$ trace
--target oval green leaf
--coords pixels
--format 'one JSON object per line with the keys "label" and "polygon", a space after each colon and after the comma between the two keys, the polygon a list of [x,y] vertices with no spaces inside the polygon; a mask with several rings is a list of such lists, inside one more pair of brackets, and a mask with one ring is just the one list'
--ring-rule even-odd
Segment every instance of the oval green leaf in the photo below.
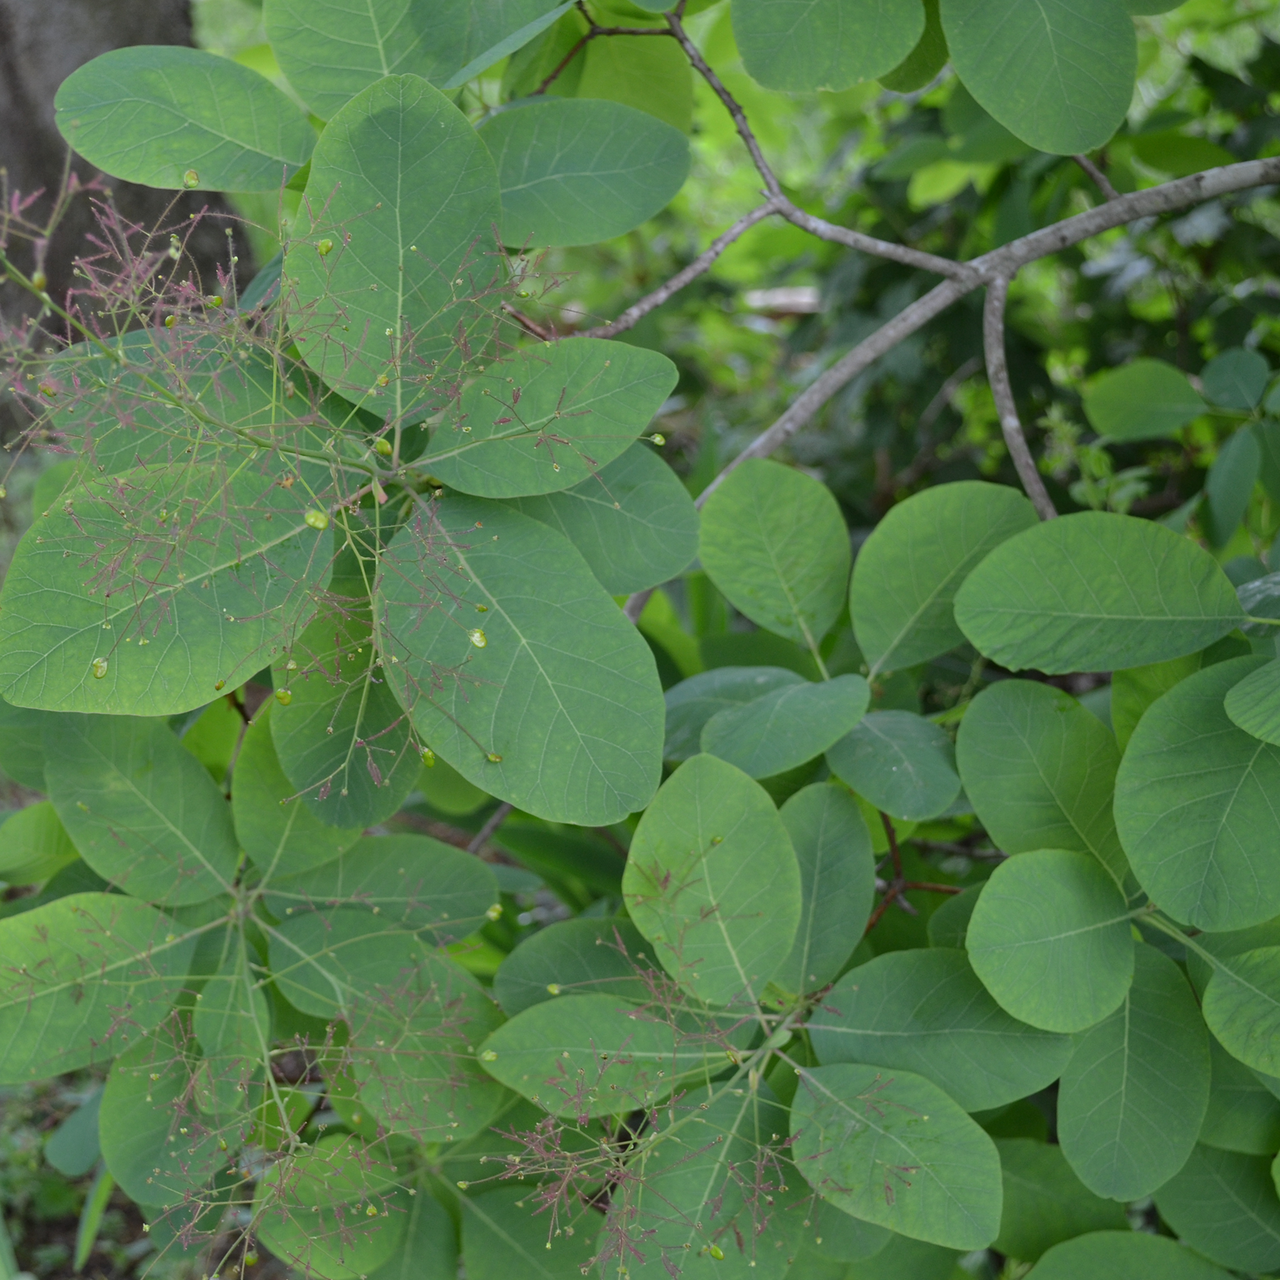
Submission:
{"label": "oval green leaf", "polygon": [[801,913],[800,870],[786,828],[767,793],[737,768],[710,755],[700,755],[681,765],[660,790],[636,829],[623,877],[624,898],[634,924],[654,945],[660,962],[684,988],[711,1005],[754,1005],[768,982],[791,954]]}
{"label": "oval green leaf", "polygon": [[264,881],[301,874],[336,858],[362,835],[362,828],[335,828],[315,818],[281,768],[271,736],[268,702],[245,731],[236,760],[231,804],[237,840],[262,874]]}
{"label": "oval green leaf", "polygon": [[1049,1031],[1074,1032],[1093,1026],[1122,1004],[1133,975],[1134,945],[1126,902],[1098,862],[1086,854],[1057,850],[1045,850],[1018,855],[999,865],[983,889],[967,929],[966,944],[973,968],[999,1004],[1016,1018]]}
{"label": "oval green leaf", "polygon": [[[293,293],[308,322],[297,334],[302,355],[330,386],[363,400],[385,376],[391,383],[381,399],[394,420],[431,391],[417,370],[455,359],[459,329],[465,333],[495,302],[489,295],[494,269],[485,254],[500,214],[496,172],[489,153],[465,117],[443,94],[415,75],[380,78],[340,110],[325,129],[312,158],[306,196],[297,216],[284,261],[284,289]],[[318,251],[325,239],[335,247],[326,255]],[[412,370],[411,381],[401,377],[401,369]]]}
{"label": "oval green leaf", "polygon": [[623,454],[652,420],[677,383],[675,364],[658,352],[621,343],[583,338],[527,348],[485,366],[437,428],[419,464],[445,483],[465,493],[487,498],[513,498],[562,490],[595,478],[599,469]]}
{"label": "oval green leaf", "polygon": [[496,162],[502,199],[502,235],[504,243],[521,248],[586,245],[627,233],[660,211],[675,197],[689,174],[689,142],[683,133],[649,114],[617,102],[543,97],[501,110],[480,131]]}
{"label": "oval green leaf", "polygon": [[89,866],[133,896],[174,906],[201,902],[228,891],[234,881],[239,854],[229,806],[216,783],[162,721],[130,717],[57,716],[45,729],[49,793],[69,834]]}
{"label": "oval green leaf", "polygon": [[909,1072],[852,1063],[800,1070],[797,1093],[791,1107],[792,1155],[805,1179],[832,1204],[858,1217],[913,1238],[964,1250],[984,1249],[999,1234],[1002,1200],[1000,1161],[992,1140],[937,1085]]}
{"label": "oval green leaf", "polygon": [[941,728],[922,717],[906,711],[878,711],[865,716],[851,732],[828,749],[825,757],[832,772],[871,804],[892,817],[914,822],[942,814],[955,800],[962,786],[955,768],[955,753],[950,739]]}
{"label": "oval green leaf", "polygon": [[1208,1037],[1192,991],[1177,964],[1150,946],[1136,947],[1133,981],[1118,1010],[1078,1038],[1075,1051],[1063,1074],[1058,1098],[1058,1131],[1061,1147],[1080,1180],[1095,1193],[1121,1202],[1139,1199],[1162,1185],[1183,1166],[1196,1143],[1209,1101],[1210,1067]]}
{"label": "oval green leaf", "polygon": [[1159,1214],[1188,1245],[1223,1266],[1250,1272],[1271,1272],[1280,1267],[1280,1200],[1270,1174],[1270,1157],[1245,1155],[1198,1145],[1181,1171],[1154,1195]]}
{"label": "oval green leaf", "polygon": [[1280,912],[1280,852],[1270,834],[1274,826],[1274,797],[1280,784],[1280,747],[1261,742],[1231,723],[1222,702],[1233,686],[1265,664],[1263,658],[1236,658],[1201,670],[1178,684],[1149,707],[1131,738],[1116,780],[1115,816],[1119,834],[1136,876],[1154,901],[1177,920],[1211,931],[1226,931],[1260,923]]}
{"label": "oval green leaf", "polygon": [[[1246,1154],[1271,1155],[1280,1149],[1280,1098],[1262,1082],[1259,1075],[1233,1057],[1211,1035],[1210,1052],[1212,1077],[1208,1106],[1198,1139],[1204,1145]],[[1277,1084],[1275,1077],[1267,1077]]]}
{"label": "oval green leaf", "polygon": [[[142,470],[85,480],[19,544],[0,595],[0,687],[10,703],[50,710],[145,716],[178,714],[205,705],[223,683],[233,688],[271,660],[289,634],[314,611],[313,593],[329,584],[333,540],[305,523],[311,499],[246,466],[230,478],[222,467],[187,464],[180,467]],[[155,539],[137,534],[141,525],[157,530]],[[170,516],[177,527],[165,532]]]}
{"label": "oval green leaf", "polygon": [[792,671],[779,667],[732,666],[718,668],[692,676],[666,691],[664,698],[666,709],[666,730],[663,754],[665,759],[676,762],[686,760],[699,753],[702,732],[706,724],[719,712],[753,702],[770,692],[803,683],[803,678]]}
{"label": "oval green leaf", "polygon": [[427,940],[442,946],[462,939],[484,926],[488,913],[499,901],[499,887],[491,869],[474,855],[427,836],[394,834],[359,839],[339,857],[314,869],[269,881],[265,896],[269,909],[280,918],[340,907],[362,908],[393,924],[427,933]]}
{"label": "oval green leaf", "polygon": [[870,700],[870,687],[861,675],[842,675],[826,682],[791,684],[765,694],[751,702],[719,711],[708,720],[701,734],[701,749],[738,767],[754,779],[773,776],[819,756],[850,731],[862,717]]}
{"label": "oval green leaf", "polygon": [[839,91],[894,70],[912,51],[925,32],[924,10],[920,0],[883,0],[871,5],[854,0],[737,0],[732,9],[733,33],[746,70],[761,86],[787,92],[810,92],[821,89]]}
{"label": "oval green leaf", "polygon": [[1159,1276],[1163,1280],[1228,1280],[1228,1274],[1173,1239],[1145,1232],[1119,1230],[1088,1233],[1057,1245],[1046,1253],[1028,1274],[1026,1280],[1079,1280],[1082,1276],[1095,1280],[1130,1280],[1139,1276]]}
{"label": "oval green leaf", "polygon": [[874,673],[904,668],[934,658],[963,643],[965,638],[955,621],[953,606],[956,592],[971,570],[1002,542],[1036,524],[1035,510],[1024,496],[1012,488],[973,481],[939,485],[912,496],[890,509],[861,547],[853,568],[849,604],[857,640]]}
{"label": "oval green leaf", "polygon": [[[183,988],[196,940],[155,908],[119,894],[77,893],[0,922],[0,1046],[0,1083],[20,1084],[88,1066],[111,1057],[162,1020]],[[129,1008],[129,1019],[121,1020],[120,1009]]]}
{"label": "oval green leaf", "polygon": [[479,788],[540,817],[584,825],[606,825],[646,806],[659,783],[664,706],[651,650],[596,580],[579,554],[554,530],[500,505],[473,499],[445,499],[427,507],[396,535],[384,556],[378,589],[379,617],[392,662],[382,668],[424,742]]}
{"label": "oval green leaf", "polygon": [[1092,853],[1120,885],[1127,869],[1112,813],[1114,785],[1120,757],[1112,734],[1071,695],[1042,683],[1007,679],[993,684],[974,699],[959,727],[956,756],[961,779],[978,816],[998,847],[1012,855],[1050,847]]}
{"label": "oval green leaf", "polygon": [[1084,394],[1083,405],[1086,416],[1097,433],[1118,441],[1135,441],[1170,436],[1206,411],[1207,407],[1203,399],[1180,370],[1164,361],[1140,357],[1121,367],[1104,372],[1092,381]]}
{"label": "oval green leaf", "polygon": [[1224,702],[1225,711],[1232,722],[1251,736],[1272,745],[1280,746],[1280,659],[1258,667],[1230,688]]}
{"label": "oval green leaf", "polygon": [[1233,1056],[1255,1070],[1269,1076],[1280,1076],[1280,947],[1269,946],[1231,956],[1215,965],[1213,976],[1204,992],[1204,1018],[1216,1037]]}
{"label": "oval green leaf", "polygon": [[730,473],[708,499],[702,511],[700,552],[703,568],[732,604],[758,625],[814,650],[844,605],[851,556],[848,533],[834,497],[821,483],[798,471],[764,459],[750,459]]}
{"label": "oval green leaf", "polygon": [[978,980],[963,952],[940,948],[888,952],[847,973],[824,998],[808,1024],[815,1052],[822,1063],[855,1062],[913,1071],[937,1084],[967,1112],[1000,1107],[1045,1087],[1059,1077],[1071,1053],[1071,1039],[1018,1022],[997,1005]]}
{"label": "oval green leaf", "polygon": [[820,783],[805,787],[787,800],[780,812],[797,858],[801,879],[801,915],[792,952],[773,976],[773,984],[791,993],[815,991],[838,974],[852,951],[851,941],[860,935],[871,908],[875,889],[875,866],[870,836],[857,801],[839,786]]}
{"label": "oval green leaf", "polygon": [[1052,674],[1134,667],[1174,658],[1202,649],[1236,628],[1244,616],[1233,587],[1211,556],[1193,542],[1158,524],[1112,513],[1084,512],[1045,522],[1013,538],[992,552],[965,581],[956,598],[956,618],[965,635],[987,657],[1013,670],[1033,668]]}
{"label": "oval green leaf", "polygon": [[112,49],[81,66],[63,81],[54,99],[57,126],[71,146],[94,165],[117,178],[157,188],[244,192],[278,192],[309,158],[316,140],[313,128],[286,95],[262,75],[230,59],[175,44]]}
{"label": "oval green leaf", "polygon": [[638,441],[612,462],[569,490],[511,500],[514,508],[558,531],[580,552],[601,584],[612,595],[631,594],[670,580],[687,568],[698,551],[698,516],[687,490],[673,471],[653,450]]}
{"label": "oval green leaf", "polygon": [[1025,142],[1042,151],[1066,155],[1093,151],[1106,143],[1121,124],[1130,105],[1136,75],[1137,45],[1132,20],[1116,0],[941,0],[941,17],[953,64],[966,88],[993,117]]}

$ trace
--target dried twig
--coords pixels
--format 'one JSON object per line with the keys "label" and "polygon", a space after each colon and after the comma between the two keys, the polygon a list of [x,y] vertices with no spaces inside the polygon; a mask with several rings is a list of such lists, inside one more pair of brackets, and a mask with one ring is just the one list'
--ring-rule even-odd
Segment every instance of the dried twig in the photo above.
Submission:
{"label": "dried twig", "polygon": [[1113,200],[1118,198],[1119,194],[1103,171],[1086,156],[1082,154],[1077,154],[1072,157],[1075,162],[1082,170],[1097,186],[1107,200]]}

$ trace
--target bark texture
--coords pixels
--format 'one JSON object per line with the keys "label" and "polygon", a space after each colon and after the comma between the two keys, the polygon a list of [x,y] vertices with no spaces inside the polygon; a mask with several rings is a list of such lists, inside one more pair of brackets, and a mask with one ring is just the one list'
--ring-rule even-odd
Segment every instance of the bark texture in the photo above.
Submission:
{"label": "bark texture", "polygon": [[[45,193],[30,212],[35,221],[43,221],[65,179],[69,148],[54,125],[54,97],[61,82],[78,67],[107,50],[139,44],[193,44],[189,0],[0,0],[0,170],[5,171],[8,193]],[[202,192],[176,194],[118,181],[109,181],[113,201],[125,221],[149,229],[187,222],[190,214],[207,209],[214,216],[201,220],[187,246],[203,284],[212,287],[218,266],[228,264],[228,205],[218,194]],[[50,296],[58,302],[66,295],[76,255],[85,252],[86,238],[96,227],[89,197],[78,195],[47,246],[44,265]],[[13,325],[34,310],[31,298],[11,285],[0,286],[0,322]],[[252,252],[242,234],[235,235],[239,279],[246,282],[253,273]],[[14,238],[8,247],[18,266],[27,269],[34,264],[33,247]],[[85,181],[98,172],[76,156],[72,168]]]}

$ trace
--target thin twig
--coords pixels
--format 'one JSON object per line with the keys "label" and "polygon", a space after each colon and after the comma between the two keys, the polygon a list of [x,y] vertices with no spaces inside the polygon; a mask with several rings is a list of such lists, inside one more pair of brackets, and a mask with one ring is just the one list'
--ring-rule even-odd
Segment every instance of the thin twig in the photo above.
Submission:
{"label": "thin twig", "polygon": [[964,891],[962,887],[931,882],[921,882],[907,881],[903,887],[907,890],[914,890],[941,893],[951,895],[959,894]]}
{"label": "thin twig", "polygon": [[571,48],[553,70],[533,92],[530,96],[538,96],[544,94],[565,70],[576,56],[590,41],[594,35],[594,29],[589,29]]}
{"label": "thin twig", "polygon": [[779,418],[723,469],[698,499],[699,506],[738,465],[752,457],[767,457],[810,421],[835,394],[889,350],[982,283],[989,274],[1010,276],[1022,266],[1134,220],[1177,210],[1225,194],[1280,181],[1280,156],[1230,165],[1127,195],[1014,241],[971,262],[975,272],[969,279],[944,281],[890,320],[883,328],[856,346],[805,390]]}
{"label": "thin twig", "polygon": [[972,273],[972,266],[906,246],[882,240],[852,229],[842,227],[808,213],[783,197],[777,211],[789,221],[823,240],[842,244],[854,249],[950,278],[967,279]]}
{"label": "thin twig", "polygon": [[1000,276],[989,283],[986,291],[983,331],[988,379],[994,398],[1004,439],[1025,492],[1042,520],[1052,519],[1058,514],[1041,478],[1030,450],[1019,416],[1008,373],[1005,343],[1005,319],[1009,280]]}
{"label": "thin twig", "polygon": [[658,288],[631,306],[612,322],[579,332],[578,337],[608,338],[631,328],[646,315],[660,306],[692,280],[705,273],[724,251],[747,231],[768,216],[778,212],[778,203],[771,198],[741,217],[709,245],[707,249]]}
{"label": "thin twig", "polygon": [[507,802],[502,802],[494,811],[467,845],[467,851],[471,853],[478,853],[497,830],[513,810],[514,806]]}
{"label": "thin twig", "polygon": [[764,181],[767,193],[776,199],[784,199],[779,181],[766,160],[741,106],[706,62],[698,48],[686,32],[679,16],[670,12],[664,15],[671,32],[680,43],[691,64],[707,83],[729,112],[738,133],[745,145],[757,170]]}
{"label": "thin twig", "polygon": [[1075,154],[1072,158],[1081,169],[1096,185],[1108,201],[1117,199],[1119,194],[1103,171],[1084,154]]}
{"label": "thin twig", "polygon": [[891,819],[887,813],[881,811],[880,816],[887,838],[895,872],[895,880],[899,881],[903,880],[903,867],[896,832]]}
{"label": "thin twig", "polygon": [[510,304],[503,302],[501,306],[502,311],[513,319],[524,329],[533,336],[543,341],[553,341],[557,336],[553,330],[542,325],[526,315]]}
{"label": "thin twig", "polygon": [[624,614],[630,622],[636,623],[656,588],[651,588],[634,593],[628,598],[624,607]]}

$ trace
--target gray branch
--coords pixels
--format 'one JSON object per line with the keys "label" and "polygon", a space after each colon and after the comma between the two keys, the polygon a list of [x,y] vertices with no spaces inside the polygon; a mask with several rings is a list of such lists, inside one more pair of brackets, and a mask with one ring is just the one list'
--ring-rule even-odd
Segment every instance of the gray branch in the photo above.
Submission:
{"label": "gray branch", "polygon": [[1058,514],[1040,476],[1026,439],[1018,413],[1008,373],[1005,343],[1005,318],[1009,281],[1001,276],[988,284],[984,309],[983,335],[988,378],[998,412],[1002,433],[1025,492],[1042,520],[1052,519]]}

